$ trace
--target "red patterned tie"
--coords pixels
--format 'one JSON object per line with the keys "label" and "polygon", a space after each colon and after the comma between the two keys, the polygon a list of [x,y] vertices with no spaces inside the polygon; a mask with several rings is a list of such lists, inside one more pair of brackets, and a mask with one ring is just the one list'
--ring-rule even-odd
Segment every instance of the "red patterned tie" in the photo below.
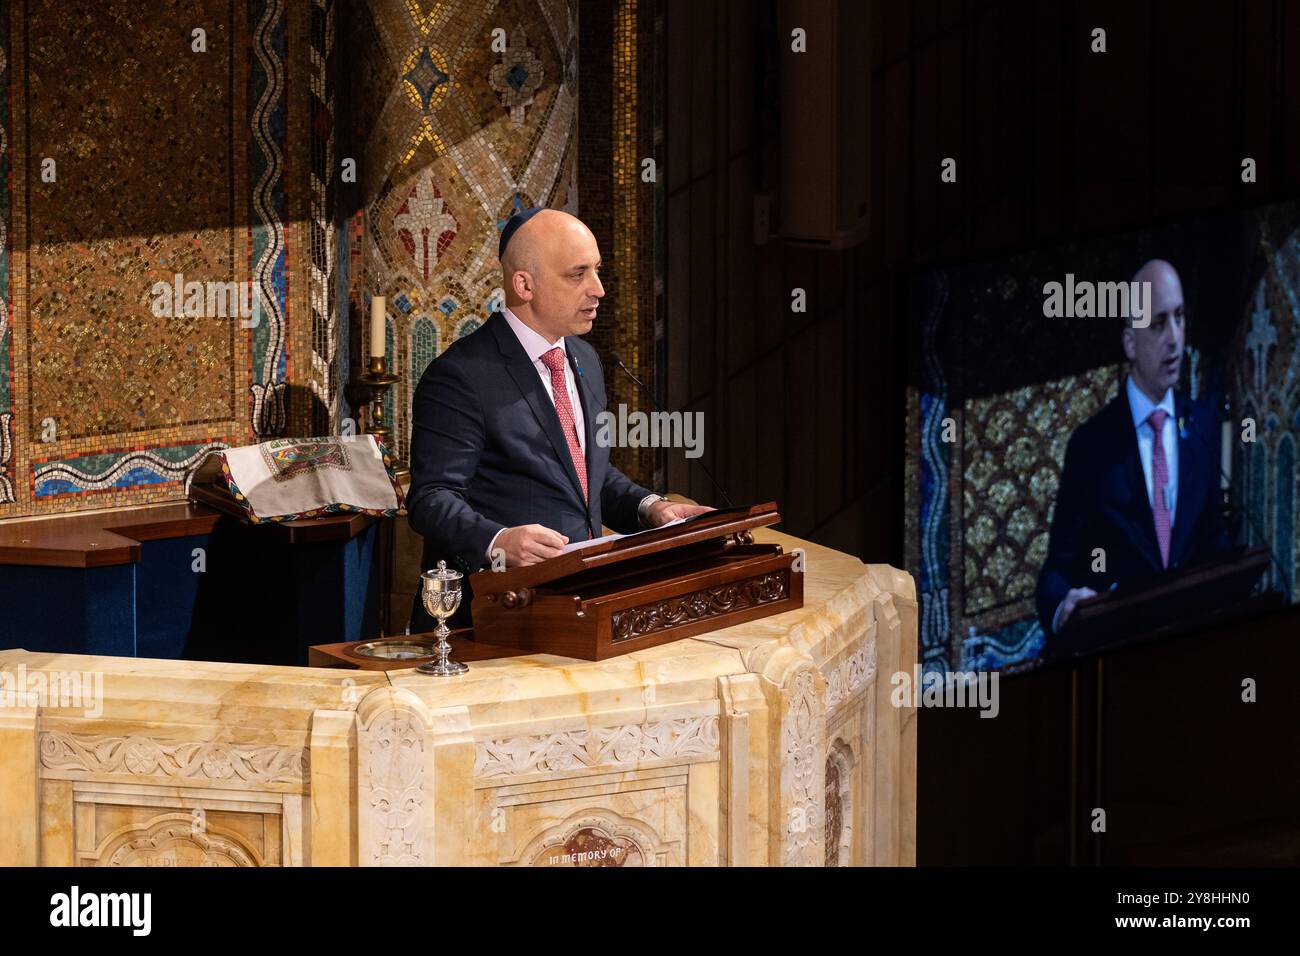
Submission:
{"label": "red patterned tie", "polygon": [[1163,426],[1168,416],[1168,412],[1157,408],[1151,412],[1148,418],[1153,434],[1152,461],[1153,511],[1155,528],[1162,559],[1162,566],[1168,567],[1171,534],[1170,529],[1170,522],[1166,492],[1168,484],[1168,469],[1163,441]]}
{"label": "red patterned tie", "polygon": [[578,438],[574,415],[569,394],[564,370],[565,362],[565,354],[561,348],[556,347],[541,355],[541,361],[550,369],[553,398],[558,416],[567,441],[568,447],[582,489],[584,504],[588,499],[587,475],[585,461]]}

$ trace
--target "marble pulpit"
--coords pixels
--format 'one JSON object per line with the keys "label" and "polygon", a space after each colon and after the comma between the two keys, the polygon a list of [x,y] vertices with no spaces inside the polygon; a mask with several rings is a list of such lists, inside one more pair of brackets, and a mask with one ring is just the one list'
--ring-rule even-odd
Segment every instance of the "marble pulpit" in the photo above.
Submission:
{"label": "marble pulpit", "polygon": [[0,651],[0,865],[467,865],[502,866],[641,865],[912,865],[915,853],[915,711],[891,703],[890,674],[910,671],[917,655],[917,606],[910,576],[765,529],[754,537],[802,550],[806,576],[804,608],[596,663],[536,654],[475,662],[462,678],[432,678],[410,670],[371,671]]}

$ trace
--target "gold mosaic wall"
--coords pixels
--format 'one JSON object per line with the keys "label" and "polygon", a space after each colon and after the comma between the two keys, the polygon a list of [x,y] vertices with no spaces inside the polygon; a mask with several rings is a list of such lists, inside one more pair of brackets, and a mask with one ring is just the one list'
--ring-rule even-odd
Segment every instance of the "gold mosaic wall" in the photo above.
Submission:
{"label": "gold mosaic wall", "polygon": [[[615,10],[611,57],[612,83],[612,185],[610,196],[612,242],[606,311],[615,321],[593,338],[598,350],[603,345],[624,361],[653,393],[664,395],[655,341],[662,343],[662,329],[655,331],[663,284],[650,251],[656,242],[656,191],[663,187],[645,181],[645,160],[654,159],[656,180],[662,163],[662,128],[655,108],[653,83],[662,39],[662,20],[652,3],[635,0],[618,0]],[[615,465],[648,487],[662,487],[662,455],[650,448],[616,448],[612,457]],[[652,403],[616,368],[606,375],[608,401],[613,412],[622,403],[634,410],[655,411]]]}
{"label": "gold mosaic wall", "polygon": [[[335,0],[29,0],[5,6],[0,22],[0,77],[8,93],[0,110],[0,408],[0,518],[182,499],[192,470],[213,450],[279,435],[337,432],[356,411],[358,360],[363,360],[371,294],[388,296],[387,334],[389,367],[401,377],[389,399],[397,452],[407,457],[411,392],[429,361],[497,308],[501,295],[496,247],[499,230],[514,210],[541,204],[584,215],[578,204],[578,0],[361,0],[337,5],[348,32],[335,37]],[[654,383],[653,189],[636,182],[640,156],[660,148],[649,144],[647,79],[640,70],[650,5],[621,0],[596,36],[602,103],[583,117],[589,135],[621,143],[587,170],[589,209],[608,262],[625,276],[625,303],[598,348],[617,351]],[[261,309],[251,330],[234,317],[154,317],[153,286],[178,274],[188,282],[236,283],[254,290]],[[336,290],[338,172],[344,159],[355,159],[362,207],[346,215],[343,285]],[[350,104],[352,156],[336,147],[335,76]],[[47,157],[58,164],[55,182],[41,178]],[[194,29],[203,29],[205,50],[192,50]],[[610,400],[632,399],[615,385]]]}
{"label": "gold mosaic wall", "polygon": [[1074,429],[1099,411],[1117,394],[1120,372],[1116,365],[965,402],[961,419],[962,438],[950,476],[952,500],[963,503],[952,514],[953,565],[963,571],[962,587],[953,596],[952,620],[957,634],[965,635],[970,625],[981,631],[1032,615],[1037,576],[1046,556],[1052,514],[1066,447]]}
{"label": "gold mosaic wall", "polygon": [[[0,110],[0,164],[4,188],[0,241],[0,487],[0,518],[183,498],[186,478],[210,451],[294,430],[313,415],[312,384],[319,376],[309,317],[310,231],[326,214],[309,201],[311,151],[333,135],[310,104],[309,69],[320,56],[332,0],[60,0],[5,4],[0,17],[0,75],[8,94]],[[239,315],[159,317],[154,309],[156,283],[174,284],[178,272],[185,282],[251,284],[262,306],[256,327],[246,329]]]}

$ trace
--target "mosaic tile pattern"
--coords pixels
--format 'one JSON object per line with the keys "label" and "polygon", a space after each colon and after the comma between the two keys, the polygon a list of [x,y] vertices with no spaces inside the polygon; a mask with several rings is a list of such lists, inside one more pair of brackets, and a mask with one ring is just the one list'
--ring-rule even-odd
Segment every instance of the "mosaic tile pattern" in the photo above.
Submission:
{"label": "mosaic tile pattern", "polygon": [[209,442],[155,449],[126,449],[49,461],[33,461],[34,492],[38,499],[56,499],[62,496],[109,492],[155,485],[174,484],[185,481],[210,452],[226,447],[224,443]]}
{"label": "mosaic tile pattern", "polygon": [[[652,212],[648,242],[642,248],[642,258],[649,258],[653,278],[649,292],[651,310],[643,314],[642,325],[650,324],[652,375],[657,395],[667,396],[667,367],[665,330],[667,322],[666,276],[667,250],[667,176],[660,176],[655,186]],[[666,29],[663,7],[667,0],[655,0],[649,5],[653,23],[653,40],[649,65],[639,56],[643,71],[652,75],[651,138],[653,154],[658,166],[662,169],[666,160],[664,131],[667,75],[661,64],[665,63]],[[639,474],[634,468],[624,469],[630,474],[636,474],[642,484],[659,489],[666,488],[666,450],[661,449],[641,464]]]}
{"label": "mosaic tile pattern", "polygon": [[1295,516],[1300,495],[1300,473],[1296,469],[1296,446],[1300,438],[1300,230],[1277,240],[1271,236],[1266,214],[1260,213],[1261,246],[1267,265],[1250,299],[1237,339],[1232,374],[1235,407],[1257,422],[1257,441],[1250,446],[1237,442],[1233,468],[1238,481],[1242,503],[1251,516],[1242,529],[1247,544],[1271,543],[1278,564],[1268,570],[1271,585],[1290,593],[1294,601],[1300,594],[1300,529]]}
{"label": "mosaic tile pattern", "polygon": [[[431,358],[498,308],[503,296],[496,250],[500,230],[513,211],[537,204],[576,211],[577,47],[577,0],[432,3],[409,0],[367,0],[357,48],[364,62],[358,70],[364,85],[361,114],[371,125],[364,133],[363,188],[369,199],[360,240],[361,261],[353,263],[349,313],[362,318],[356,331],[368,342],[369,296],[385,294],[392,331],[388,365],[404,378],[393,390],[394,449],[402,459],[409,456],[410,407],[414,387]],[[505,50],[491,49],[492,32],[502,29]]]}
{"label": "mosaic tile pattern", "polygon": [[285,156],[283,137],[286,122],[285,73],[285,40],[282,0],[257,0],[252,4],[253,24],[250,94],[253,107],[251,118],[252,134],[248,145],[255,217],[252,230],[252,282],[262,305],[260,320],[252,330],[254,356],[253,367],[251,428],[258,440],[282,434],[285,424],[286,363],[288,359],[285,305],[286,275],[285,201],[283,175]]}
{"label": "mosaic tile pattern", "polygon": [[334,150],[334,0],[312,0],[310,33],[311,53],[311,208],[310,224],[311,284],[310,293],[312,372],[308,384],[312,397],[311,431],[316,434],[336,434],[341,416],[342,389],[341,346],[336,274],[337,253],[333,217],[337,177]]}
{"label": "mosaic tile pattern", "polygon": [[[0,192],[0,518],[178,499],[196,462],[210,450],[279,435],[334,433],[353,410],[351,339],[364,342],[370,293],[387,294],[389,366],[404,377],[388,399],[396,452],[407,457],[411,392],[429,360],[480,325],[501,300],[496,238],[511,212],[538,203],[578,213],[578,0],[358,0],[346,46],[335,37],[335,0],[25,0],[0,12]],[[647,256],[654,233],[653,191],[635,181],[638,158],[650,149],[650,127],[636,118],[651,96],[641,68],[655,3],[619,0],[617,63],[608,56],[613,33],[600,37],[599,82],[636,80],[613,96],[625,137],[618,175],[606,160],[592,194],[604,252],[627,265],[635,303],[596,345],[612,346],[653,379],[653,310],[660,297]],[[235,282],[256,290],[260,309],[251,331],[232,319],[154,318],[151,289],[179,272],[189,281]],[[332,222],[337,176],[334,63],[341,54],[364,102],[355,110],[365,151],[358,159],[367,206],[337,229]],[[206,30],[207,52],[188,50],[195,24]],[[598,128],[614,128],[606,107],[587,119]],[[41,178],[46,157],[58,163],[55,183]],[[488,44],[499,27],[505,49]]]}
{"label": "mosaic tile pattern", "polygon": [[[620,356],[647,385],[655,381],[655,302],[647,252],[654,244],[654,191],[663,189],[661,176],[653,186],[642,181],[642,160],[650,155],[661,165],[664,156],[654,156],[644,123],[645,77],[653,73],[645,68],[642,46],[646,43],[645,17],[648,11],[636,0],[620,0],[615,12],[613,46],[613,76],[612,237],[613,313],[617,319],[607,331],[613,354]],[[661,454],[650,448],[615,449],[614,464],[644,483],[649,483]],[[653,406],[621,372],[606,378],[613,381],[609,398],[611,405],[627,404],[629,408],[653,411]]]}
{"label": "mosaic tile pattern", "polygon": [[[11,204],[10,189],[7,185],[0,192],[0,516],[6,513],[5,506],[16,502],[15,481],[13,472],[12,399],[11,379],[12,375],[11,349],[13,339],[10,320],[10,272],[9,229]],[[8,97],[1,97],[0,102],[0,183],[8,184],[10,180],[10,113]],[[0,14],[0,84],[7,90],[10,85],[9,34],[9,17]]]}
{"label": "mosaic tile pattern", "polygon": [[[104,81],[105,65],[94,52],[107,50],[102,15],[82,20],[54,4],[31,4],[26,22],[27,125],[24,134],[29,165],[23,183],[27,212],[25,279],[30,294],[21,359],[29,370],[25,438],[41,443],[51,421],[61,441],[229,420],[235,416],[233,323],[202,318],[154,319],[149,309],[151,285],[181,272],[189,282],[230,278],[237,249],[231,229],[234,200],[230,190],[211,187],[234,179],[232,29],[230,4],[206,0],[191,15],[207,27],[210,53],[186,58],[163,53],[175,40],[173,23],[162,17],[110,41],[122,74],[148,65],[150,80],[125,97]],[[184,121],[184,130],[172,125],[170,148],[142,150],[135,135],[151,128],[160,114]],[[43,182],[41,164],[53,160],[56,182]],[[185,224],[170,234],[155,231],[164,223]],[[187,161],[175,161],[183,141]]]}
{"label": "mosaic tile pattern", "polygon": [[[132,0],[28,0],[0,12],[0,72],[9,96],[0,99],[0,344],[0,518],[183,498],[187,477],[208,451],[291,430],[312,431],[303,416],[315,387],[302,387],[298,406],[287,403],[290,386],[329,383],[332,261],[328,241],[328,194],[311,190],[310,173],[327,169],[331,139],[330,91],[319,88],[319,107],[310,106],[313,56],[329,58],[332,0],[159,0],[146,6]],[[171,283],[178,272],[186,281],[255,284],[262,308],[251,332],[235,317],[156,317],[152,309],[155,282]],[[205,30],[206,53],[190,49],[194,27]]]}
{"label": "mosaic tile pattern", "polygon": [[954,513],[953,540],[960,544],[956,558],[963,572],[960,613],[957,619],[960,632],[974,623],[981,629],[1014,621],[1032,609],[1038,573],[1047,554],[1048,534],[1067,443],[1077,425],[1085,422],[1117,395],[1122,368],[1114,366],[967,401],[962,409],[960,458],[953,472],[953,499],[962,501],[960,513]]}

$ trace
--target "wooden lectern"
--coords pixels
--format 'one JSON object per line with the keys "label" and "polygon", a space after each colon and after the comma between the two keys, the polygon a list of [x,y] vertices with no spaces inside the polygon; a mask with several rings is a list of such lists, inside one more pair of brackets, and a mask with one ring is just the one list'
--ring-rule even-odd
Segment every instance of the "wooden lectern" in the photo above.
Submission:
{"label": "wooden lectern", "polygon": [[537,564],[497,572],[481,571],[470,578],[475,639],[490,644],[595,661],[803,607],[803,569],[779,544],[754,544],[751,530],[781,521],[774,502],[760,505],[708,512],[674,525],[612,539],[601,539]]}
{"label": "wooden lectern", "polygon": [[1268,547],[1235,548],[1199,565],[1169,571],[1123,588],[1082,600],[1059,636],[1048,641],[1050,656],[1087,652],[1141,637],[1157,637],[1185,630],[1215,618],[1246,612],[1248,605],[1263,611],[1281,604],[1281,595],[1272,592],[1252,597],[1251,592],[1272,559]]}

